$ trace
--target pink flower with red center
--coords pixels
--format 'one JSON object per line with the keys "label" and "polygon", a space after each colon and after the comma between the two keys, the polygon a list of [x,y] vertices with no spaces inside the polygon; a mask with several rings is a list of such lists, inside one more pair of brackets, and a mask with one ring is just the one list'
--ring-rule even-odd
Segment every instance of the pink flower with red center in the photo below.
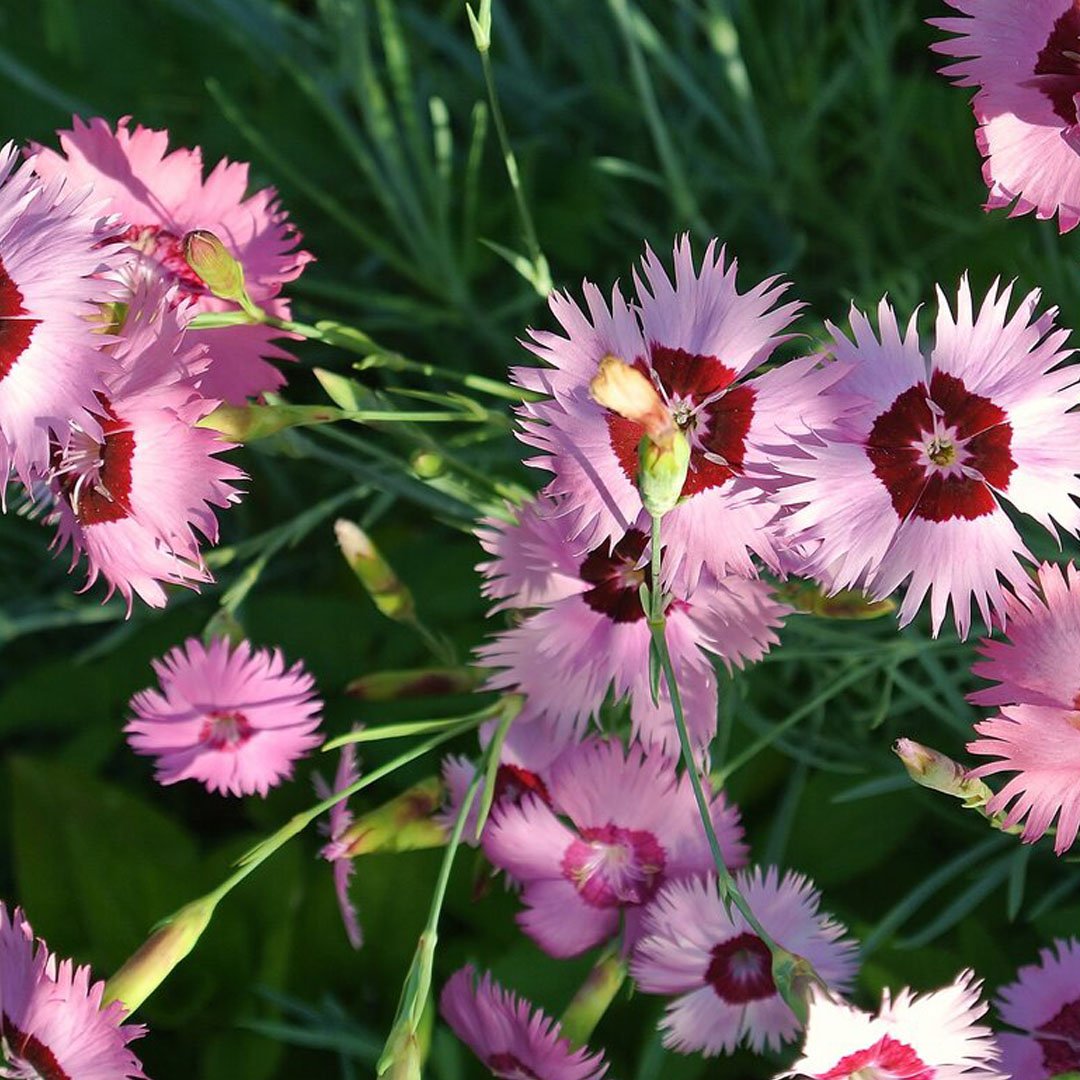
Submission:
{"label": "pink flower with red center", "polygon": [[103,339],[95,331],[96,303],[110,299],[111,284],[99,277],[113,262],[100,246],[113,232],[102,219],[105,212],[100,201],[90,202],[88,191],[66,192],[57,184],[43,185],[34,174],[33,160],[16,169],[17,151],[10,142],[0,150],[0,476],[6,479],[11,468],[28,487],[34,474],[48,466],[54,441],[66,445],[72,424],[100,436],[97,393],[103,389],[103,375],[113,367],[112,359],[98,348]]}
{"label": "pink flower with red center", "polygon": [[[183,238],[188,231],[205,230],[215,234],[243,267],[247,291],[254,302],[275,317],[289,318],[289,301],[279,295],[282,285],[297,278],[312,256],[296,247],[301,238],[278,205],[275,190],[267,188],[247,197],[248,165],[221,160],[204,180],[201,150],[181,148],[168,152],[168,134],[138,125],[129,131],[129,118],[120,119],[115,132],[105,120],[96,117],[87,123],[75,117],[72,130],[59,132],[62,153],[40,148],[34,167],[46,180],[63,179],[71,190],[92,183],[96,197],[107,200],[108,209],[123,220],[122,240],[130,254],[145,258],[191,305],[191,313],[234,310],[236,305],[213,296],[183,258]],[[205,396],[235,402],[281,386],[285,378],[268,360],[296,359],[273,342],[282,334],[268,326],[248,325],[191,333],[191,342],[205,345],[212,361],[201,386]]]}
{"label": "pink flower with red center", "polygon": [[1080,127],[1077,106],[1080,89],[1080,4],[1073,0],[1038,0],[1020,5],[1008,0],[945,0],[963,15],[929,20],[935,26],[957,36],[933,44],[934,50],[957,59],[941,70],[960,86],[978,88],[972,103],[977,121],[976,142],[985,160],[982,173],[989,189],[987,210],[1011,206],[1010,217],[1034,211],[1039,219],[1050,219],[1057,213],[1060,231],[1069,231],[1080,221]]}
{"label": "pink flower with red center", "polygon": [[475,970],[470,964],[456,972],[447,982],[440,997],[440,1011],[456,1035],[469,1046],[494,1077],[504,1080],[600,1080],[608,1072],[602,1053],[590,1054],[586,1047],[575,1050],[561,1032],[560,1025],[527,1001],[504,989],[486,972],[477,983]]}
{"label": "pink flower with red center", "polygon": [[124,730],[134,751],[156,757],[156,780],[164,785],[194,778],[210,790],[233,795],[265,794],[292,774],[293,763],[323,741],[318,729],[322,705],[315,692],[314,681],[299,661],[287,669],[281,650],[256,649],[246,640],[233,647],[226,638],[215,638],[208,647],[193,637],[152,664],[161,690],[150,688],[136,694],[129,705],[134,715]]}
{"label": "pink flower with red center", "polygon": [[777,510],[757,486],[757,473],[773,473],[786,454],[794,451],[794,437],[834,422],[841,398],[820,396],[842,374],[839,366],[808,357],[750,377],[790,335],[781,334],[801,308],[798,303],[777,304],[787,287],[771,277],[742,295],[736,290],[736,264],[711,242],[696,270],[688,238],[684,237],[674,246],[675,284],[648,248],[636,284],[640,307],[632,310],[616,288],[609,309],[596,287],[586,284],[587,317],[568,296],[552,296],[551,308],[567,335],[533,331],[530,349],[555,369],[517,368],[511,374],[522,386],[550,395],[550,399],[524,406],[522,439],[542,451],[531,463],[556,474],[545,491],[560,501],[569,521],[567,532],[592,550],[617,541],[638,522],[643,507],[636,487],[637,449],[645,427],[597,404],[588,389],[606,356],[615,356],[646,374],[692,448],[681,504],[664,517],[669,564],[692,590],[703,568],[716,577],[731,572],[755,576],[751,552],[776,565],[776,537],[768,527]]}
{"label": "pink flower with red center", "polygon": [[[608,541],[585,553],[568,535],[569,517],[541,518],[546,502],[539,511],[527,511],[526,526],[493,526],[487,535],[501,536],[497,557],[481,567],[499,589],[511,581],[526,581],[521,568],[529,559],[533,568],[520,602],[536,603],[543,596],[545,606],[477,651],[480,665],[497,669],[487,684],[492,688],[526,694],[529,714],[542,717],[558,730],[564,744],[577,738],[611,692],[616,700],[628,697],[635,732],[642,741],[676,754],[679,745],[667,688],[662,686],[659,704],[653,704],[649,682],[650,631],[640,596],[641,583],[651,584],[646,533],[632,527],[611,547]],[[719,657],[729,669],[760,659],[778,638],[774,632],[789,609],[775,599],[766,583],[733,575],[717,580],[703,570],[692,594],[681,579],[667,613],[667,639],[685,706],[691,738],[704,748],[716,731],[717,680],[711,656]],[[498,606],[519,605],[509,595]]]}
{"label": "pink flower with red center", "polygon": [[[349,888],[355,869],[354,859],[348,855],[348,846],[343,839],[355,819],[346,799],[342,799],[330,809],[327,822],[320,827],[329,838],[320,853],[323,858],[332,863],[335,892],[347,938],[354,949],[359,949],[364,941],[357,910],[349,895]],[[342,748],[332,789],[318,773],[313,777],[318,797],[324,800],[349,788],[359,780],[360,775],[355,744],[349,743]]]}
{"label": "pink flower with red center", "polygon": [[[681,1053],[701,1053],[707,1056],[733,1052],[741,1042],[758,1053],[794,1039],[801,1028],[798,1019],[779,995],[772,977],[772,953],[735,908],[728,911],[714,876],[677,881],[665,886],[646,910],[643,936],[635,948],[631,971],[638,987],[646,992],[678,996],[669,1004],[660,1026],[664,1033],[664,1045]],[[774,867],[763,875],[759,869],[736,875],[736,885],[768,936],[785,950],[806,959],[830,988],[842,993],[849,989],[857,966],[856,943],[843,937],[846,928],[819,911],[820,895],[803,875],[788,872],[781,881]]]}
{"label": "pink flower with red center", "polygon": [[782,489],[777,496],[795,510],[784,523],[793,542],[810,546],[809,569],[835,589],[863,588],[879,599],[909,580],[900,613],[901,625],[911,621],[928,593],[934,633],[938,633],[950,601],[959,635],[967,636],[973,599],[987,625],[1006,612],[1007,596],[1002,580],[1024,596],[1031,587],[1021,558],[1032,558],[1001,504],[1003,498],[1053,532],[1055,526],[1074,534],[1080,527],[1080,482],[1071,450],[1080,438],[1080,385],[1076,369],[1059,367],[1071,352],[1062,348],[1068,331],[1053,328],[1056,308],[1038,316],[1039,291],[1029,293],[1009,318],[1011,287],[992,286],[976,315],[966,277],[961,280],[955,317],[940,289],[935,341],[928,357],[922,353],[914,316],[903,334],[887,301],[879,304],[877,336],[863,313],[851,309],[852,340],[832,327],[836,356],[850,368],[840,388],[862,398],[862,410],[846,416],[843,432],[803,444],[808,457],[791,470],[805,479]]}
{"label": "pink flower with red center", "polygon": [[886,990],[877,1016],[870,1015],[814,989],[811,993],[809,1017],[801,1059],[777,1078],[794,1077],[821,1080],[1009,1080],[998,1068],[999,1050],[989,1028],[977,1022],[988,1007],[978,999],[981,985],[970,971],[964,971],[950,986],[919,996],[904,988],[894,1001]]}
{"label": "pink flower with red center", "polygon": [[49,1080],[131,1080],[145,1077],[140,1064],[127,1045],[146,1033],[141,1025],[121,1025],[126,1011],[118,1001],[101,1008],[105,982],[92,983],[89,967],[76,967],[71,960],[58,961],[41,940],[35,941],[32,929],[19,908],[10,913],[0,901],[0,1076]]}
{"label": "pink flower with red center", "polygon": [[[562,755],[549,772],[547,787],[550,803],[536,795],[525,796],[518,805],[499,805],[483,833],[483,848],[490,861],[522,885],[525,910],[517,917],[521,926],[544,950],[556,957],[572,956],[614,936],[622,926],[627,950],[639,938],[643,909],[666,882],[708,872],[714,863],[687,776],[677,777],[672,762],[660,753],[645,754],[638,745],[626,750],[617,742],[592,740]],[[748,855],[737,810],[719,794],[712,802],[713,821],[727,864],[734,869],[744,864]]]}
{"label": "pink flower with red center", "polygon": [[1023,841],[1036,842],[1057,820],[1055,851],[1061,855],[1073,844],[1080,829],[1080,674],[1077,669],[1080,637],[1080,575],[1071,563],[1067,569],[1044,563],[1037,572],[1041,598],[1030,598],[1026,606],[1014,598],[1007,604],[1009,641],[984,639],[979,645],[985,659],[973,665],[974,673],[999,684],[970,694],[970,701],[1001,706],[1000,714],[974,725],[980,737],[967,745],[971,753],[996,759],[971,770],[975,778],[1006,772],[1015,773],[987,805],[990,813],[1004,812],[1007,825],[1024,822]]}
{"label": "pink flower with red center", "polygon": [[151,606],[162,607],[167,599],[162,583],[193,586],[212,579],[200,555],[200,535],[213,544],[218,536],[214,507],[226,507],[241,498],[233,484],[245,474],[216,455],[230,448],[214,431],[194,426],[218,404],[203,397],[190,380],[205,368],[205,350],[186,342],[175,312],[153,288],[135,291],[114,355],[118,367],[97,397],[101,423],[86,427],[72,423],[65,447],[56,449],[47,479],[54,503],[51,519],[57,524],[56,546],[72,548],[72,567],[86,555],[88,588],[101,576],[106,580],[109,595],[118,590],[131,606],[135,593]]}
{"label": "pink flower with red center", "polygon": [[1054,941],[1052,948],[1040,950],[1040,962],[1019,968],[1016,981],[1002,988],[994,1006],[1002,1021],[1025,1034],[1002,1033],[998,1035],[1004,1072],[1019,1080],[1043,1080],[1080,1070],[1080,943],[1076,939]]}

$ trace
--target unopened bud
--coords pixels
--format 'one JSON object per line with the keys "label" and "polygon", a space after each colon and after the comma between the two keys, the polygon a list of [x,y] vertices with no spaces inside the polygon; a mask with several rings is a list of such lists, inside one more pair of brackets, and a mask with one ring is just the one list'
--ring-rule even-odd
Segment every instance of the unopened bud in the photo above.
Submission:
{"label": "unopened bud", "polygon": [[661,517],[676,506],[680,498],[688,471],[690,456],[690,445],[684,434],[676,428],[669,446],[664,448],[651,441],[648,436],[643,437],[638,448],[639,465],[638,486],[642,502],[646,510],[654,517]]}
{"label": "unopened bud", "polygon": [[970,778],[967,771],[960,763],[933,749],[906,738],[896,740],[893,748],[913,780],[922,786],[950,795],[963,801],[967,807],[977,808],[984,806],[994,792],[980,780]]}
{"label": "unopened bud", "polygon": [[411,698],[466,693],[476,688],[482,680],[480,669],[469,667],[448,667],[444,668],[426,668],[377,672],[356,678],[347,684],[344,692],[349,696],[369,701],[384,701]]}
{"label": "unopened bud", "polygon": [[569,1041],[571,1046],[577,1048],[585,1045],[625,981],[627,970],[626,961],[615,952],[603,954],[597,962],[582,985],[575,994],[560,1019],[560,1034]]}
{"label": "unopened bud", "polygon": [[107,982],[102,1003],[103,1007],[113,1001],[121,1001],[129,1014],[139,1007],[190,952],[209,923],[217,901],[202,898],[188,904],[155,931]]}
{"label": "unopened bud", "polygon": [[638,369],[610,354],[600,360],[599,371],[590,383],[590,394],[597,403],[625,418],[642,425],[648,438],[659,447],[669,448],[678,431],[670,411],[664,403],[650,379]]}
{"label": "unopened bud", "polygon": [[386,617],[399,622],[409,622],[415,618],[415,606],[411,592],[380,553],[366,533],[356,524],[345,519],[339,519],[334,527],[339,546],[348,564],[371,597],[380,612]]}
{"label": "unopened bud", "polygon": [[238,303],[246,308],[251,302],[246,292],[243,269],[240,263],[225,247],[221,240],[213,233],[207,230],[193,230],[183,237],[183,248],[185,259],[190,267],[202,280],[215,296]]}
{"label": "unopened bud", "polygon": [[445,792],[440,777],[431,777],[417,784],[385,804],[357,818],[332,846],[335,858],[352,858],[377,851],[385,853],[428,849],[444,845],[447,838],[445,827],[432,819],[432,815],[439,806]]}

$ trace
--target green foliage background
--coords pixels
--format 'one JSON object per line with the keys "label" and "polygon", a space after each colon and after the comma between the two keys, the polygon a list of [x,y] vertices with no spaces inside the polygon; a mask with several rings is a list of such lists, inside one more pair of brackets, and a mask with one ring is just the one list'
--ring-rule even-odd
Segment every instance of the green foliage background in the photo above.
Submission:
{"label": "green foliage background", "polygon": [[[871,305],[886,291],[904,314],[969,268],[978,293],[997,275],[1042,286],[1069,326],[1080,320],[1076,241],[1047,224],[981,214],[982,187],[966,96],[936,75],[925,18],[942,12],[932,0],[497,0],[491,60],[538,237],[558,287],[626,279],[645,239],[664,253],[678,231],[724,238],[741,260],[743,284],[783,272],[812,307],[799,328],[813,340],[855,300]],[[0,521],[0,838],[0,896],[21,904],[53,948],[109,974],[161,917],[217,882],[239,851],[310,801],[309,768],[266,800],[223,801],[190,784],[161,790],[121,740],[128,696],[151,681],[149,661],[203,626],[226,598],[254,640],[306,659],[328,700],[327,726],[453,713],[463,699],[367,706],[341,693],[351,677],[427,662],[422,642],[379,616],[337,556],[329,523],[341,511],[367,525],[416,595],[424,616],[465,656],[486,630],[468,526],[496,476],[533,484],[506,419],[437,437],[474,472],[422,481],[409,464],[420,443],[393,430],[307,431],[263,441],[238,456],[251,475],[250,496],[224,519],[216,587],[175,598],[163,614],[80,596],[38,522],[10,513]],[[550,320],[536,291],[486,242],[524,252],[519,221],[489,118],[478,58],[459,0],[93,0],[0,1],[0,135],[49,142],[73,111],[169,127],[174,143],[252,161],[255,182],[276,184],[318,261],[292,291],[299,318],[342,317],[413,358],[496,377],[525,357],[514,338]],[[972,649],[918,625],[899,635],[891,619],[855,624],[793,617],[782,650],[725,686],[722,725],[728,762],[762,741],[730,779],[759,860],[806,871],[825,892],[827,905],[868,943],[860,992],[869,1000],[887,983],[933,988],[970,963],[994,986],[1080,917],[1076,879],[1045,843],[1027,849],[907,783],[888,747],[905,733],[959,756],[976,713],[964,700]],[[432,887],[438,853],[363,858],[354,885],[369,942],[354,956],[347,947],[315,836],[303,836],[229,898],[193,956],[140,1013],[153,1032],[138,1046],[152,1077],[368,1076],[386,1033]],[[498,885],[474,903],[475,859],[466,851],[453,880],[438,963],[439,979],[470,958],[556,1013],[565,1005],[590,962],[554,963],[521,938],[512,920],[517,902]],[[658,1000],[620,997],[593,1040],[609,1049],[619,1078],[766,1077],[776,1066],[745,1055],[710,1063],[665,1055],[653,1030]],[[479,1076],[475,1062],[439,1027],[428,1070],[438,1080]],[[351,356],[300,345],[303,363],[348,372]],[[309,370],[290,371],[292,400],[324,400]],[[368,794],[371,806],[434,769],[432,760]]]}

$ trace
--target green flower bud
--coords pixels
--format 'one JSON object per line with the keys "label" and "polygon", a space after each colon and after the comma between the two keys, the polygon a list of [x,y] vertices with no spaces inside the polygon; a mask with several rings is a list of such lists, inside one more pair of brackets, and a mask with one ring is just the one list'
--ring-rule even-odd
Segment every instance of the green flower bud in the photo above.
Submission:
{"label": "green flower bud", "polygon": [[651,516],[660,517],[675,507],[679,501],[688,471],[690,456],[690,444],[681,431],[675,430],[668,446],[657,445],[647,434],[639,443],[638,452],[639,464],[638,485],[643,505]]}

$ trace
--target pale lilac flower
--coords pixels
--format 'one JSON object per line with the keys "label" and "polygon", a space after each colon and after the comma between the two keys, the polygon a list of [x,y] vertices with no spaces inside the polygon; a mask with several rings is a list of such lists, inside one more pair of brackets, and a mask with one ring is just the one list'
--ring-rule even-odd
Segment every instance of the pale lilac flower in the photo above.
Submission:
{"label": "pale lilac flower", "polygon": [[10,913],[0,901],[0,1075],[21,1078],[44,1078],[48,1080],[134,1080],[145,1077],[140,1064],[127,1044],[146,1033],[142,1025],[121,1025],[126,1011],[118,1001],[101,1008],[105,982],[92,983],[89,966],[76,967],[71,960],[58,961],[42,941],[36,939],[20,908]]}
{"label": "pale lilac flower", "polygon": [[457,971],[447,982],[440,997],[440,1011],[456,1035],[469,1046],[494,1077],[504,1080],[600,1080],[608,1072],[601,1053],[590,1054],[587,1048],[574,1049],[562,1035],[559,1023],[514,994],[505,990],[486,972],[477,983],[475,969],[470,965]]}
{"label": "pale lilac flower", "polygon": [[28,487],[34,474],[47,469],[54,442],[66,444],[72,423],[98,436],[100,411],[96,394],[103,389],[103,375],[113,367],[112,359],[98,348],[103,339],[95,331],[96,302],[110,300],[110,284],[96,275],[110,268],[110,258],[99,246],[113,231],[103,221],[104,207],[86,191],[62,191],[57,183],[43,185],[35,175],[32,159],[16,169],[18,155],[13,143],[0,148],[0,482],[5,483],[11,468]]}
{"label": "pale lilac flower", "polygon": [[1013,0],[945,0],[963,15],[929,20],[933,25],[957,36],[933,44],[934,50],[957,59],[941,70],[960,86],[978,88],[972,103],[977,121],[976,142],[985,160],[982,173],[989,189],[986,210],[1011,206],[1010,217],[1034,211],[1038,219],[1050,219],[1057,213],[1060,231],[1071,230],[1080,220],[1080,129],[1077,112],[1077,96],[1080,92],[1080,6],[1071,0],[1031,0],[1020,5]]}
{"label": "pale lilac flower", "polygon": [[[330,838],[320,851],[321,857],[333,864],[333,876],[337,900],[347,938],[354,949],[359,949],[364,942],[357,910],[349,895],[349,886],[355,870],[355,862],[348,852],[348,844],[342,840],[355,819],[348,805],[348,799],[342,799],[330,809],[327,822],[319,827]],[[333,785],[329,787],[318,773],[313,778],[318,796],[324,800],[351,787],[360,777],[356,745],[348,742],[342,748]]]}
{"label": "pale lilac flower", "polygon": [[[500,805],[483,833],[483,848],[490,861],[522,885],[525,910],[517,917],[522,928],[549,954],[560,957],[575,955],[615,935],[623,924],[624,945],[628,950],[640,935],[642,911],[666,882],[709,871],[714,864],[687,775],[676,778],[674,763],[656,751],[647,755],[636,745],[626,750],[616,741],[594,739],[563,755],[551,770],[547,785],[551,805],[536,795],[528,795],[517,805]],[[733,869],[745,864],[747,856],[738,811],[719,794],[712,802],[713,820],[726,862]]]}
{"label": "pale lilac flower", "polygon": [[[141,254],[192,303],[192,313],[236,309],[234,304],[214,297],[184,259],[183,238],[190,230],[212,231],[242,266],[250,299],[275,317],[289,318],[289,301],[279,295],[282,285],[298,277],[312,256],[296,247],[301,238],[278,205],[276,191],[267,187],[246,198],[249,165],[221,160],[204,180],[201,149],[168,149],[169,134],[138,125],[129,130],[129,118],[120,119],[115,131],[101,117],[85,122],[75,116],[72,130],[59,132],[61,153],[39,147],[35,168],[47,180],[63,179],[72,190],[92,183],[96,197],[106,199],[108,208],[123,220],[121,238],[129,252]],[[191,333],[191,342],[205,344],[213,361],[201,387],[206,396],[240,404],[247,397],[280,387],[285,377],[267,360],[295,359],[274,342],[282,333],[266,325],[244,325]]]}
{"label": "pale lilac flower", "polygon": [[1000,989],[994,1006],[1001,1020],[1025,1034],[1001,1033],[997,1037],[1001,1049],[1003,1070],[1015,1080],[1041,1080],[1080,1070],[1080,942],[1073,938],[1068,940],[1055,939],[1052,948],[1040,950],[1040,962],[1019,968],[1016,981]]}
{"label": "pale lilac flower", "polygon": [[1011,287],[993,286],[976,314],[967,278],[961,279],[955,317],[939,288],[935,343],[927,356],[922,352],[914,316],[902,333],[890,304],[880,301],[877,335],[865,315],[851,308],[852,340],[830,326],[838,358],[851,367],[840,388],[863,398],[863,409],[845,418],[843,433],[804,443],[808,457],[790,470],[806,480],[781,489],[777,497],[796,509],[784,523],[794,542],[816,546],[809,568],[835,589],[862,587],[878,600],[910,578],[900,612],[901,624],[911,621],[928,593],[934,633],[938,633],[950,601],[959,635],[967,636],[973,599],[987,625],[1006,612],[1007,596],[1002,579],[1021,595],[1031,588],[1021,558],[1032,557],[1001,504],[1002,498],[1049,529],[1080,530],[1080,487],[1072,448],[1080,442],[1080,370],[1061,366],[1072,351],[1063,348],[1068,331],[1054,328],[1055,308],[1038,315],[1039,291],[1028,293],[1010,318]]}
{"label": "pale lilac flower", "polygon": [[[543,595],[547,604],[478,650],[479,664],[496,669],[487,686],[525,694],[530,715],[540,716],[562,733],[563,744],[579,738],[611,692],[616,701],[628,696],[635,733],[642,741],[676,755],[679,749],[667,686],[662,686],[658,705],[653,704],[649,682],[649,653],[651,633],[639,593],[641,583],[652,584],[648,561],[649,540],[640,528],[629,529],[611,549],[606,541],[599,548],[568,558],[577,548],[568,534],[569,518],[562,516],[544,520],[544,530],[504,527],[497,557],[482,567],[496,585],[523,579],[520,542],[527,540],[526,554],[539,566],[553,567],[547,575],[532,574],[523,597],[534,604]],[[766,583],[732,574],[718,580],[702,570],[692,593],[683,583],[672,585],[676,596],[667,611],[666,635],[692,738],[698,747],[706,747],[716,732],[717,680],[711,656],[719,657],[728,669],[760,659],[778,639],[774,632],[789,609],[775,599]],[[508,595],[499,606],[518,605]]]}
{"label": "pale lilac flower", "polygon": [[776,537],[768,527],[777,511],[754,482],[757,471],[770,472],[794,446],[794,437],[833,423],[840,398],[820,396],[842,374],[839,366],[808,357],[750,377],[790,335],[782,334],[802,305],[778,302],[787,287],[772,277],[740,295],[735,287],[736,266],[713,241],[707,248],[700,268],[696,270],[688,238],[682,237],[674,248],[675,284],[649,248],[635,279],[640,309],[631,309],[616,288],[609,308],[596,286],[585,284],[587,315],[566,295],[553,294],[550,307],[566,334],[532,330],[531,350],[552,368],[515,368],[511,376],[524,387],[550,395],[549,399],[524,406],[522,439],[542,452],[530,462],[555,474],[545,492],[559,501],[568,519],[567,532],[591,551],[615,543],[640,520],[642,505],[636,485],[637,450],[644,428],[597,404],[588,389],[606,355],[615,356],[649,376],[691,445],[690,469],[683,489],[684,501],[663,518],[669,568],[692,591],[699,573],[756,575],[751,552],[776,565]]}
{"label": "pale lilac flower", "polygon": [[165,785],[192,778],[225,795],[265,794],[292,774],[293,763],[323,741],[317,732],[322,705],[315,693],[314,680],[299,661],[287,669],[281,650],[255,649],[245,640],[234,647],[224,638],[216,638],[207,648],[194,637],[152,664],[161,688],[139,691],[130,702],[134,716],[125,728],[134,751],[156,757],[156,780]]}
{"label": "pale lilac flower", "polygon": [[[733,1052],[740,1043],[759,1053],[794,1039],[801,1028],[798,1019],[780,996],[772,978],[770,950],[734,906],[729,914],[714,876],[676,881],[666,885],[645,911],[643,936],[635,948],[631,972],[639,988],[650,993],[677,995],[667,1008],[660,1026],[664,1033],[664,1045],[683,1053],[701,1053],[707,1056]],[[857,967],[856,942],[843,937],[846,928],[819,911],[820,894],[804,876],[789,871],[781,881],[774,867],[762,875],[760,869],[735,875],[737,888],[770,938],[785,950],[806,959],[830,988],[842,993],[849,989]]]}
{"label": "pale lilac flower", "polygon": [[976,1022],[987,1010],[979,998],[981,985],[970,971],[963,971],[949,987],[919,996],[904,988],[894,1001],[886,990],[877,1016],[871,1016],[844,1002],[836,1001],[815,989],[811,993],[809,1017],[801,1059],[777,1078],[794,1077],[815,1080],[1010,1080],[997,1066],[999,1052],[989,1028]]}

